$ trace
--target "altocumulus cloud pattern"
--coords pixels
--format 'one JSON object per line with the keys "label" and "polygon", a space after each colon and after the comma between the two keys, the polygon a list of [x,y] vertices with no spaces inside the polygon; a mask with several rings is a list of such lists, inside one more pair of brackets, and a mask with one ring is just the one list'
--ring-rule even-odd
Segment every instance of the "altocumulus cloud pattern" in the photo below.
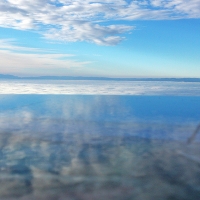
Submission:
{"label": "altocumulus cloud pattern", "polygon": [[84,0],[86,1],[78,0],[36,0],[32,1],[28,0],[5,0],[0,2],[0,26],[3,27],[12,28],[22,30],[32,30],[37,31],[45,37],[49,39],[57,39],[68,42],[85,41],[94,43],[100,45],[115,45],[124,39],[123,33],[128,33],[135,28],[130,25],[125,25],[127,21],[142,19],[155,20],[164,20],[179,19],[196,18],[200,17],[200,0],[134,0]]}

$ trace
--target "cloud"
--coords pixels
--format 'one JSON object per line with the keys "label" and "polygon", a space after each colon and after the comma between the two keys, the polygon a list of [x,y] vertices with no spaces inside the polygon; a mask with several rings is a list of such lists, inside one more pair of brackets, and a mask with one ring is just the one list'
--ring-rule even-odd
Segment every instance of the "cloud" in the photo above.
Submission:
{"label": "cloud", "polygon": [[[167,82],[163,81],[159,82],[151,81],[106,81],[91,81],[83,81],[78,82],[70,81],[70,84],[66,84],[66,81],[62,82],[58,82],[54,84],[50,81],[43,82],[42,84],[37,81],[28,81],[24,82],[23,79],[21,82],[19,81],[16,82],[10,81],[1,82],[0,87],[0,94],[66,94],[70,95],[74,94],[93,95],[140,95],[167,96],[165,95],[174,96],[200,96],[200,83],[182,82],[183,83],[177,82]],[[81,111],[81,108],[77,106],[76,105],[77,111]],[[87,109],[85,104],[83,108],[89,111],[89,108]],[[63,110],[70,110],[70,107]],[[91,104],[86,104],[90,107],[91,107]],[[98,105],[97,101],[95,105]],[[71,113],[75,112],[68,112]]]}
{"label": "cloud", "polygon": [[[30,73],[30,72],[34,75],[48,74],[52,70],[54,74],[60,75],[59,72],[60,69],[66,71],[71,68],[79,68],[91,62],[88,61],[82,62],[71,58],[76,56],[69,54],[58,54],[46,52],[46,53],[41,51],[43,50],[38,49],[23,47],[15,45],[12,41],[8,40],[0,40],[0,50],[1,64],[1,68],[0,73],[5,73],[20,74],[25,75]],[[26,50],[26,53],[22,52]]]}
{"label": "cloud", "polygon": [[18,51],[23,52],[21,51],[30,52],[42,52],[42,50],[37,48],[33,48],[20,46],[17,45],[15,40],[13,39],[0,39],[0,50],[5,50]]}
{"label": "cloud", "polygon": [[59,40],[64,40],[72,42],[80,41],[84,41],[91,42],[101,45],[114,45],[118,43],[122,40],[122,37],[118,36],[114,36],[132,29],[130,28],[132,27],[121,25],[100,26],[99,24],[93,24],[88,22],[80,21],[69,22],[68,26],[64,26],[60,29],[56,29],[56,28],[51,29],[45,33],[45,37],[50,39],[59,38]]}
{"label": "cloud", "polygon": [[[135,27],[123,25],[123,21],[140,19],[145,20],[181,19],[194,18],[200,18],[200,0],[190,0],[189,2],[186,0],[143,0],[139,1],[131,0],[133,1],[119,0],[84,0],[86,1],[78,0],[36,0],[32,1],[26,0],[5,0],[0,3],[0,26],[3,27],[13,28],[23,30],[36,30],[46,37],[54,40],[58,39],[68,42],[85,41],[95,43],[99,45],[117,45],[123,38],[122,34],[128,32]],[[118,24],[120,19],[122,24]]]}

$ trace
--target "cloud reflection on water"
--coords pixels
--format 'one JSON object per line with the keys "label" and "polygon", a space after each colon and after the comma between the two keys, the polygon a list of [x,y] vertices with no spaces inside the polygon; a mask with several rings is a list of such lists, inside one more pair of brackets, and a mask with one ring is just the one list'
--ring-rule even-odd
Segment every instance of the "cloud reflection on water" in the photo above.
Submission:
{"label": "cloud reflection on water", "polygon": [[177,150],[199,156],[199,145],[198,140],[190,146],[186,146],[186,140],[195,128],[200,116],[199,112],[200,104],[199,97],[152,97],[122,96],[60,95],[0,95],[0,182],[3,183],[0,192],[0,199],[10,198],[23,200],[34,199],[76,199],[80,200],[91,199],[115,199],[123,200],[124,198],[153,200],[158,199],[168,199],[172,197],[186,199],[199,197],[200,193],[198,187],[200,183],[198,177],[199,165],[178,154]]}
{"label": "cloud reflection on water", "polygon": [[200,96],[200,83],[187,82],[153,81],[81,81],[49,80],[8,80],[10,81],[5,80],[1,80],[0,85],[0,94],[80,94],[103,95],[173,95],[178,96],[176,95],[183,96],[187,95],[194,96]]}

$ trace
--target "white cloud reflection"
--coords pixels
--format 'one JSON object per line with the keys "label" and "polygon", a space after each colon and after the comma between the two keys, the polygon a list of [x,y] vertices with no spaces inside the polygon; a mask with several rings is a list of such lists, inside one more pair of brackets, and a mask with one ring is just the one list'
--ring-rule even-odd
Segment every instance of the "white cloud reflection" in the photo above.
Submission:
{"label": "white cloud reflection", "polygon": [[56,80],[52,81],[48,80],[11,80],[7,81],[5,80],[0,82],[0,94],[84,94],[107,95],[172,95],[179,96],[183,95],[200,96],[200,83],[196,82],[197,83],[187,82],[173,82],[163,81],[159,82],[155,81],[66,81]]}
{"label": "white cloud reflection", "polygon": [[[152,104],[143,105],[141,101],[143,97],[139,99],[135,97],[130,97],[123,98],[114,96],[60,95],[0,95],[0,181],[4,183],[0,188],[0,199],[28,200],[32,199],[49,200],[53,190],[53,199],[78,199],[82,200],[93,199],[101,200],[105,198],[111,200],[129,198],[138,200],[142,199],[149,200],[155,199],[155,195],[161,199],[169,199],[172,195],[179,200],[183,196],[190,200],[191,194],[199,194],[199,190],[196,189],[199,184],[199,165],[187,158],[193,156],[199,159],[199,142],[191,145],[186,145],[185,141],[194,129],[198,118],[188,121],[188,114],[179,116],[180,107],[167,117],[161,111],[169,103],[164,100],[165,104],[156,105],[160,101],[159,97],[154,98],[156,106],[160,106],[161,113],[153,116],[153,111],[147,121],[145,117],[152,109]],[[144,116],[136,116],[137,102],[142,106],[146,106]],[[185,192],[187,186],[191,186],[189,192]],[[175,185],[179,189],[180,193],[174,190]],[[173,171],[177,165],[180,170]],[[179,115],[172,120],[174,114]],[[179,117],[184,119],[180,123]],[[160,120],[160,114],[164,117]],[[195,104],[189,107],[194,108]]]}

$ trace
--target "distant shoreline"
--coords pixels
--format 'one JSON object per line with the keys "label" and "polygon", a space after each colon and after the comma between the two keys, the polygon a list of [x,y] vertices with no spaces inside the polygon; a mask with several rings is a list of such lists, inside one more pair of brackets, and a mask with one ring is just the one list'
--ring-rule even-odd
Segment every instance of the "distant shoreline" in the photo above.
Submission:
{"label": "distant shoreline", "polygon": [[182,82],[200,82],[200,78],[119,78],[101,77],[93,77],[75,76],[44,76],[26,77],[22,77],[11,75],[0,74],[0,80],[7,80],[5,79],[14,80],[87,80],[112,81],[165,81]]}

